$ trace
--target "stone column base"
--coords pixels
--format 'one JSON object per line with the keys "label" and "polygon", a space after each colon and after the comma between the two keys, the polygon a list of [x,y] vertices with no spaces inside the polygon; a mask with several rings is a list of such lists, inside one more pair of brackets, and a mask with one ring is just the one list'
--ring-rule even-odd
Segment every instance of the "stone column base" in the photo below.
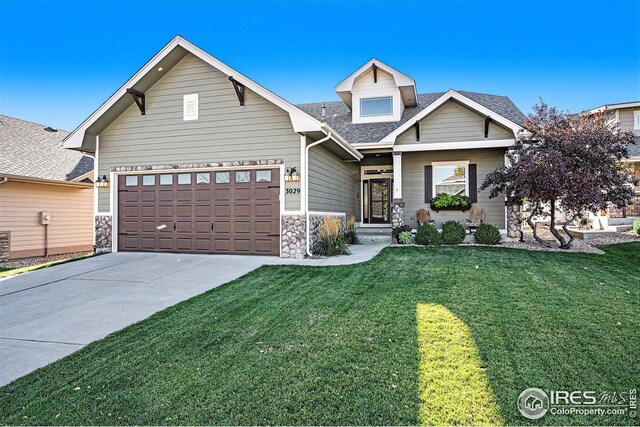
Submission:
{"label": "stone column base", "polygon": [[306,257],[306,219],[305,215],[282,215],[281,220],[281,226],[282,232],[281,239],[281,258],[290,258],[301,259]]}
{"label": "stone column base", "polygon": [[506,206],[507,212],[507,222],[506,226],[507,230],[507,236],[511,238],[519,237],[519,233],[521,230],[521,204],[510,204]]}
{"label": "stone column base", "polygon": [[392,227],[400,227],[404,225],[404,209],[405,203],[401,200],[394,200],[391,215],[391,223]]}
{"label": "stone column base", "polygon": [[10,236],[9,232],[3,232],[1,233],[0,234],[0,262],[8,260],[9,256]]}
{"label": "stone column base", "polygon": [[97,215],[94,222],[95,230],[95,253],[107,253],[112,251],[112,216],[108,215]]}

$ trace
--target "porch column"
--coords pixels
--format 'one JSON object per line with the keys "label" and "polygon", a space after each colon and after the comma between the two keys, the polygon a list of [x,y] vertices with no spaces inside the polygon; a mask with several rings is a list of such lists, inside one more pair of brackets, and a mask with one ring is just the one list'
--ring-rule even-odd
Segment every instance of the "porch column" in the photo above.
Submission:
{"label": "porch column", "polygon": [[393,188],[393,197],[394,201],[397,200],[402,201],[402,152],[393,152],[393,177],[394,181]]}
{"label": "porch column", "polygon": [[393,204],[391,216],[391,222],[393,227],[398,227],[404,225],[404,204],[402,196],[402,152],[393,152]]}

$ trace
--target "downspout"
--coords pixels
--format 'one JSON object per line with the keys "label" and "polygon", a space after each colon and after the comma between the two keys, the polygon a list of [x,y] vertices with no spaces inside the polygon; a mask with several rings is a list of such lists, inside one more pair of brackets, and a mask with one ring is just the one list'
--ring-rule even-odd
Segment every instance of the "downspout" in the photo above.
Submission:
{"label": "downspout", "polygon": [[6,177],[2,177],[0,183],[1,184],[3,184],[7,182],[8,180],[8,178]]}
{"label": "downspout", "polygon": [[307,219],[306,234],[306,253],[308,257],[313,255],[310,250],[310,231],[309,208],[309,150],[313,147],[322,143],[332,138],[331,132],[327,132],[327,136],[306,146],[305,151],[305,164],[304,173],[306,174],[305,179],[305,206]]}

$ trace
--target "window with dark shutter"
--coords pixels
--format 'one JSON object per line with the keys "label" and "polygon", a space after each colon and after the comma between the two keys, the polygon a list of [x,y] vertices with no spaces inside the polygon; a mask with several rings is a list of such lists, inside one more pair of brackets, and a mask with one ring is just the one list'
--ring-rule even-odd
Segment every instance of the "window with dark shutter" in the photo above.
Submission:
{"label": "window with dark shutter", "polygon": [[477,168],[477,164],[468,164],[469,182],[469,197],[472,203],[476,203],[478,198]]}
{"label": "window with dark shutter", "polygon": [[425,175],[424,179],[425,189],[425,203],[430,203],[433,197],[432,190],[432,182],[433,167],[430,165],[426,165],[425,168]]}

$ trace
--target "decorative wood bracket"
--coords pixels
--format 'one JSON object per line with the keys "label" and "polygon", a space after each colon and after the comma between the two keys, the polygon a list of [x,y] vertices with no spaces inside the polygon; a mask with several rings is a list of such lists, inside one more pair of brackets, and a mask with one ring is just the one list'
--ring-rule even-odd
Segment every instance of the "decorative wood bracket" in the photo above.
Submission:
{"label": "decorative wood bracket", "polygon": [[420,141],[420,124],[417,120],[414,125],[416,133],[416,141]]}
{"label": "decorative wood bracket", "polygon": [[244,101],[245,89],[244,85],[243,85],[235,80],[231,75],[229,79],[232,83],[234,87],[234,89],[238,98],[240,106],[244,106]]}
{"label": "decorative wood bracket", "polygon": [[489,129],[489,125],[491,121],[491,120],[490,116],[486,116],[484,122],[484,138],[488,138]]}
{"label": "decorative wood bracket", "polygon": [[128,88],[130,89],[126,89],[126,92],[131,94],[142,115],[145,115],[146,108],[145,105],[145,94],[134,89]]}
{"label": "decorative wood bracket", "polygon": [[372,65],[374,79],[374,83],[377,83],[377,74],[378,68],[376,64],[374,62]]}

